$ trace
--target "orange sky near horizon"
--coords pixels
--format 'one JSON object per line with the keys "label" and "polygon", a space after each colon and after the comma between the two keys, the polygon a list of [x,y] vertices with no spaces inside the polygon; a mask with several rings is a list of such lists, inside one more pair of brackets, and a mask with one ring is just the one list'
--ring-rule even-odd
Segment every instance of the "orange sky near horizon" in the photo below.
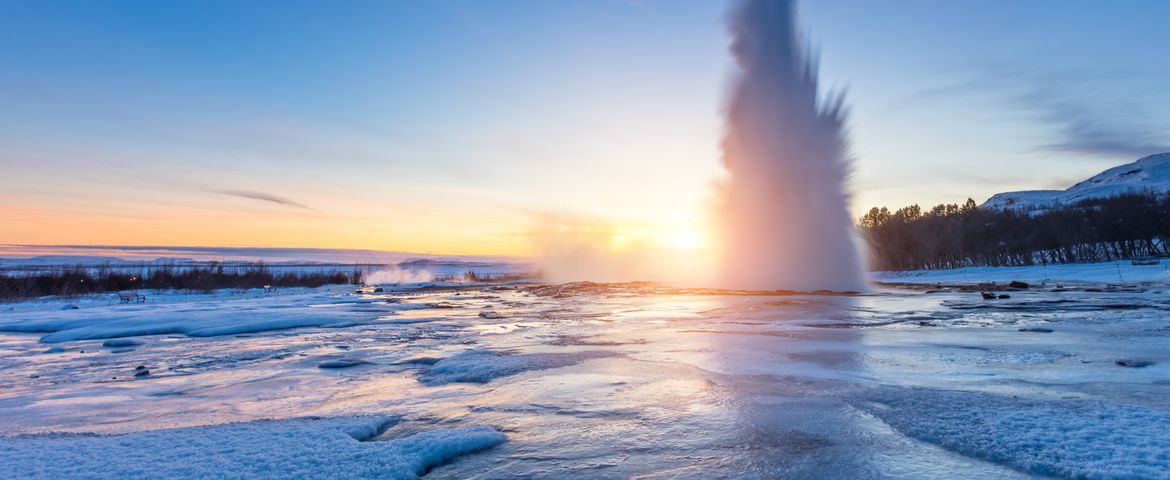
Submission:
{"label": "orange sky near horizon", "polygon": [[[147,2],[130,7],[110,2],[14,2],[0,14],[0,245],[229,246],[363,249],[461,255],[536,255],[550,229],[616,251],[644,246],[695,249],[708,246],[710,199],[719,176],[726,88],[736,68],[728,52],[726,1],[673,1],[648,10],[641,2],[455,2],[298,3],[280,6],[290,15],[276,15],[268,2]],[[1170,120],[1170,64],[1160,60],[1167,5],[1154,2],[1137,9],[1089,2],[1070,10],[1058,2],[1013,3],[957,0],[940,9],[897,9],[878,1],[801,2],[799,12],[818,48],[823,88],[847,90],[854,219],[873,206],[975,202],[1002,191],[1063,187],[1111,167],[1170,148],[1165,126]]]}

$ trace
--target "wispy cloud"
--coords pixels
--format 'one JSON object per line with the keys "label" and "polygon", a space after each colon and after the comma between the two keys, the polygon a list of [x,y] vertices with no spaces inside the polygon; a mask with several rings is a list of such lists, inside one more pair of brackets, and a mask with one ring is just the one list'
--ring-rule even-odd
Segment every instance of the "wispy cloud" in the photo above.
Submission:
{"label": "wispy cloud", "polygon": [[1038,151],[1060,152],[1086,156],[1131,159],[1155,153],[1170,151],[1170,134],[1162,128],[1151,99],[1159,99],[1159,87],[1148,80],[1157,76],[1138,71],[1039,70],[1022,60],[991,65],[965,79],[922,91],[898,104],[934,102],[947,97],[966,96],[989,96],[1006,102],[1009,110],[1014,110],[1047,126],[1050,133],[1034,140],[1034,148]]}
{"label": "wispy cloud", "polygon": [[1170,151],[1170,139],[1155,130],[1140,108],[1128,108],[1118,105],[1096,105],[1091,102],[1076,101],[1044,89],[1040,88],[1026,97],[1030,100],[1028,104],[1042,120],[1054,127],[1055,135],[1051,142],[1037,147],[1042,150],[1097,156],[1121,157],[1131,159],[1151,154]]}
{"label": "wispy cloud", "polygon": [[264,192],[245,190],[216,189],[211,191],[219,194],[241,198],[260,201],[297,209],[312,211],[316,210],[304,204],[288,198],[269,194]]}

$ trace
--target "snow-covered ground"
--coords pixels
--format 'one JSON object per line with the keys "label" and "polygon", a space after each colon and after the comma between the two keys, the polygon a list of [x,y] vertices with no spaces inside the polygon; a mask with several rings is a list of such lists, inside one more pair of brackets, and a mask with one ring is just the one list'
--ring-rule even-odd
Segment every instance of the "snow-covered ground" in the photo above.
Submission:
{"label": "snow-covered ground", "polygon": [[[356,294],[347,288],[154,296],[145,305],[120,305],[103,298],[39,301],[0,306],[0,478],[222,477],[333,478],[676,478],[1170,478],[1170,289],[1161,282],[1110,289],[1081,284],[1016,291],[1009,300],[984,301],[973,292],[888,290],[857,296],[727,295],[646,285],[539,287],[523,285],[450,285]],[[1020,274],[982,271],[961,280],[1035,279]]]}
{"label": "snow-covered ground", "polygon": [[341,419],[301,419],[244,423],[135,433],[112,437],[76,436],[44,436],[0,439],[0,450],[7,456],[0,466],[0,474],[5,478],[273,478],[291,479],[324,478],[413,479],[424,475],[430,468],[458,456],[494,447],[505,441],[505,436],[489,427],[469,427],[449,430],[439,429],[381,442],[366,441],[396,424],[395,418],[358,417]]}
{"label": "snow-covered ground", "polygon": [[1154,265],[1134,265],[1129,261],[1106,262],[1087,264],[1040,265],[1013,267],[970,267],[957,269],[875,272],[870,276],[874,281],[888,283],[953,284],[974,284],[988,282],[1006,283],[1014,280],[1032,283],[1067,284],[1115,284],[1170,283],[1170,260],[1162,260]]}

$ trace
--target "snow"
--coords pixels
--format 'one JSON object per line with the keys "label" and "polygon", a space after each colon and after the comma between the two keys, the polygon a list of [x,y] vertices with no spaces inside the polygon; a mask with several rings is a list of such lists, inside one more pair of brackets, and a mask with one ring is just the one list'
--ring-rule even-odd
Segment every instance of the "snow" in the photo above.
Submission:
{"label": "snow", "polygon": [[1170,262],[1164,260],[1155,265],[1134,265],[1128,261],[1106,262],[1083,264],[1038,265],[1013,267],[971,267],[937,270],[893,271],[875,272],[870,275],[874,281],[891,283],[952,284],[974,284],[988,282],[1006,283],[1015,280],[1031,283],[1067,283],[1130,284],[1146,282],[1166,283],[1170,281]]}
{"label": "snow", "polygon": [[[375,322],[398,311],[420,307],[409,303],[388,303],[365,297],[357,297],[320,303],[318,294],[293,294],[234,298],[224,295],[186,296],[185,301],[122,305],[109,305],[62,311],[54,309],[24,310],[0,317],[0,331],[46,333],[40,340],[46,343],[152,335],[181,334],[193,337],[210,337],[309,327],[323,327],[338,328]],[[111,340],[105,346],[135,346],[135,340]]]}
{"label": "snow", "polygon": [[556,368],[572,365],[591,359],[615,355],[608,352],[545,353],[523,354],[474,350],[461,353],[434,363],[418,380],[427,385],[440,385],[457,382],[486,383],[497,378],[518,374],[526,371]]}
{"label": "snow", "polygon": [[1127,193],[1137,193],[1152,192],[1159,194],[1170,192],[1170,152],[1143,157],[1135,162],[1108,169],[1065,190],[1041,190],[997,193],[982,204],[980,208],[1032,210],[1040,211],[1054,206],[1073,204],[1083,200],[1112,197]]}
{"label": "snow", "polygon": [[460,456],[495,447],[505,441],[505,436],[490,427],[481,426],[426,431],[403,438],[383,441],[363,441],[394,425],[396,418],[360,417],[337,419],[302,419],[256,422],[141,432],[115,436],[47,435],[0,438],[0,478],[44,479],[155,478],[259,478],[282,479],[325,478],[416,479],[430,468]]}
{"label": "snow", "polygon": [[[0,314],[0,478],[260,477],[265,478],[490,478],[1035,478],[1036,474],[1088,478],[1162,478],[1170,468],[1170,334],[1170,290],[1163,279],[1146,286],[1129,279],[1156,279],[1160,268],[1121,264],[1048,266],[1048,284],[1082,282],[1086,288],[1031,288],[994,303],[962,289],[884,289],[850,296],[735,294],[642,285],[563,285],[554,292],[536,287],[387,288],[382,294],[356,294],[341,286],[266,294],[231,291],[199,296],[163,291],[145,305],[117,305],[84,298],[5,303]],[[1019,279],[1036,283],[1027,269],[973,269],[962,272],[881,273],[878,277],[900,281],[974,283]],[[104,337],[158,327],[173,333],[127,337],[143,344],[133,348],[102,348]],[[1110,282],[1119,267],[1128,285],[1087,289],[1087,285]],[[190,335],[211,328],[251,333],[209,336]],[[58,336],[96,337],[44,345]],[[31,324],[54,331],[26,332]],[[264,330],[304,322],[305,327]],[[59,310],[68,301],[80,309]]]}
{"label": "snow", "polygon": [[1094,401],[1069,402],[1065,401],[1025,400],[992,395],[933,391],[888,389],[870,397],[871,403],[862,407],[899,430],[919,439],[938,444],[962,454],[1008,464],[1033,474],[1067,478],[1170,479],[1170,412],[1136,406]]}

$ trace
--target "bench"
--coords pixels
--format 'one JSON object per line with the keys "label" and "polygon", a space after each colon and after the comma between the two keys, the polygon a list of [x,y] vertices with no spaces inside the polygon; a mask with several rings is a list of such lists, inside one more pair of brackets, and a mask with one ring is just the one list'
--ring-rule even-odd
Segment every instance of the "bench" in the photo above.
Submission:
{"label": "bench", "polygon": [[146,296],[135,292],[129,293],[119,293],[119,297],[120,303],[124,304],[135,303],[145,303],[146,299]]}

